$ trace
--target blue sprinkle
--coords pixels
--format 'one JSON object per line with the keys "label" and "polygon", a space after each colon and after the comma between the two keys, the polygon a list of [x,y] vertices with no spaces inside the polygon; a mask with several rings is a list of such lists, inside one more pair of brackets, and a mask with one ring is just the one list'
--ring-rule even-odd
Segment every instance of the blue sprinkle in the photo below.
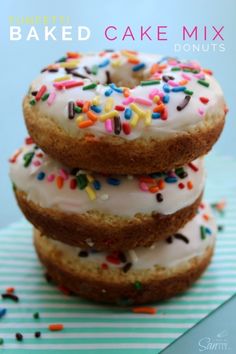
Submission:
{"label": "blue sprinkle", "polygon": [[170,58],[166,56],[162,58],[157,62],[157,64],[161,64],[163,62],[168,60]]}
{"label": "blue sprinkle", "polygon": [[212,234],[211,228],[210,230],[208,227],[205,227],[205,232],[210,235]]}
{"label": "blue sprinkle", "polygon": [[101,113],[102,112],[102,108],[99,106],[93,105],[89,108],[92,108],[90,109],[97,113]]}
{"label": "blue sprinkle", "polygon": [[132,110],[130,108],[126,108],[124,114],[125,119],[129,120],[132,116]]}
{"label": "blue sprinkle", "polygon": [[162,100],[164,104],[165,102],[165,104],[169,102],[170,98],[170,96],[169,95],[165,95],[165,97],[164,95]]}
{"label": "blue sprinkle", "polygon": [[1,308],[0,311],[0,318],[1,318],[6,314],[7,310],[6,308]]}
{"label": "blue sprinkle", "polygon": [[123,89],[122,89],[118,87],[113,83],[111,83],[110,86],[114,91],[119,93],[123,93]]}
{"label": "blue sprinkle", "polygon": [[98,65],[99,68],[103,68],[109,65],[110,61],[109,59],[105,59],[103,62]]}
{"label": "blue sprinkle", "polygon": [[101,185],[100,181],[96,180],[94,180],[93,185],[95,189],[96,190],[100,190],[101,189]]}
{"label": "blue sprinkle", "polygon": [[111,95],[113,91],[110,87],[108,90],[106,90],[104,94],[106,95],[104,96],[108,96],[107,97]]}
{"label": "blue sprinkle", "polygon": [[168,84],[164,84],[163,87],[164,92],[169,93],[171,90]]}
{"label": "blue sprinkle", "polygon": [[177,182],[177,178],[174,176],[168,176],[165,178],[165,182],[170,183],[176,183]]}
{"label": "blue sprinkle", "polygon": [[145,63],[141,63],[139,64],[138,64],[134,66],[133,65],[132,71],[135,72],[145,68],[146,67]]}
{"label": "blue sprinkle", "polygon": [[107,179],[107,183],[111,185],[117,186],[121,184],[119,183],[121,183],[119,179],[110,177],[108,178]]}
{"label": "blue sprinkle", "polygon": [[174,87],[172,90],[172,92],[181,92],[186,90],[186,87],[182,86],[176,86],[178,87]]}
{"label": "blue sprinkle", "polygon": [[152,119],[157,119],[161,117],[161,114],[156,112],[155,114],[155,112],[153,113],[152,114]]}
{"label": "blue sprinkle", "polygon": [[39,180],[43,180],[45,177],[45,173],[43,172],[39,172],[37,176],[38,181]]}

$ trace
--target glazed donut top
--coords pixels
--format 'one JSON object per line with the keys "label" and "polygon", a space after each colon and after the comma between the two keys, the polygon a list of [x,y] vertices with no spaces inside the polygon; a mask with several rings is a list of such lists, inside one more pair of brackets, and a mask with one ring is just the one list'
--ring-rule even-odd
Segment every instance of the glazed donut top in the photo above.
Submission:
{"label": "glazed donut top", "polygon": [[38,77],[31,84],[28,95],[28,100],[34,110],[54,121],[59,126],[72,136],[82,137],[88,134],[96,137],[117,136],[130,140],[150,137],[167,136],[186,130],[203,121],[207,116],[224,115],[226,110],[222,91],[219,85],[212,75],[211,71],[203,68],[195,62],[187,62],[158,55],[138,53],[133,51],[124,50],[119,52],[104,51],[96,54],[88,54],[70,53],[53,64],[46,67]]}
{"label": "glazed donut top", "polygon": [[100,252],[93,250],[81,250],[80,248],[69,246],[61,242],[48,239],[48,242],[60,249],[65,256],[65,252],[70,260],[79,260],[84,263],[88,262],[92,262],[102,266],[103,269],[111,268],[113,269],[122,268],[125,273],[129,270],[150,269],[155,266],[158,266],[168,268],[174,267],[196,256],[202,256],[207,247],[213,245],[215,241],[217,231],[217,227],[210,208],[207,204],[202,203],[197,215],[190,221],[176,234],[170,237],[165,240],[156,242],[149,248],[141,247],[129,251],[125,253],[121,252],[114,252],[110,253]]}
{"label": "glazed donut top", "polygon": [[123,216],[133,216],[138,213],[149,214],[153,212],[164,214],[171,214],[193,203],[200,195],[204,188],[205,176],[202,157],[181,168],[178,168],[167,173],[154,173],[149,175],[139,176],[115,176],[103,175],[76,169],[70,170],[51,158],[47,155],[33,143],[31,138],[27,138],[25,146],[18,150],[10,160],[10,176],[13,183],[18,189],[27,193],[27,198],[40,206],[50,208],[57,208],[66,212],[83,213],[91,210],[95,210],[101,213]]}

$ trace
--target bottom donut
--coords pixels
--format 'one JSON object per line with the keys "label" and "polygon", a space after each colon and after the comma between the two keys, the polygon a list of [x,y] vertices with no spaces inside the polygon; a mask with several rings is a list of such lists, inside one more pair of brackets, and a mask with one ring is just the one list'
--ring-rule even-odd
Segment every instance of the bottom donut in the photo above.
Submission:
{"label": "bottom donut", "polygon": [[46,268],[49,275],[57,284],[66,288],[82,297],[98,302],[122,305],[141,304],[167,299],[186,290],[202,273],[208,265],[213,254],[217,230],[216,224],[208,205],[201,204],[197,215],[178,232],[163,241],[159,241],[147,248],[140,247],[126,252],[99,252],[95,250],[87,250],[67,245],[61,242],[53,240],[41,234],[38,230],[34,229],[34,242],[39,258]]}

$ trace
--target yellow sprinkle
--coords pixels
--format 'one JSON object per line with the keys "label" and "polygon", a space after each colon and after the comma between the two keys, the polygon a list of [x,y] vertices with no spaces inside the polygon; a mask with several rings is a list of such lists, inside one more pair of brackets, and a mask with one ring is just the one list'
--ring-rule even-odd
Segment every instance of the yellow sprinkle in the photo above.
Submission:
{"label": "yellow sprinkle", "polygon": [[100,96],[95,96],[92,100],[92,105],[99,105],[100,103]]}
{"label": "yellow sprinkle", "polygon": [[135,103],[131,103],[130,106],[131,109],[136,113],[137,113],[140,118],[146,117],[145,116],[145,111],[141,110]]}
{"label": "yellow sprinkle", "polygon": [[145,122],[145,126],[147,126],[151,125],[151,111],[149,110],[146,111]]}
{"label": "yellow sprinkle", "polygon": [[104,111],[107,112],[111,111],[111,110],[113,107],[114,103],[114,99],[110,97],[110,98],[107,99],[104,107]]}
{"label": "yellow sprinkle", "polygon": [[94,180],[94,179],[91,175],[87,174],[86,175],[87,179],[91,184]]}
{"label": "yellow sprinkle", "polygon": [[85,189],[85,190],[87,193],[90,200],[92,200],[96,199],[96,195],[93,189],[89,186],[88,185]]}
{"label": "yellow sprinkle", "polygon": [[111,64],[112,67],[117,67],[121,66],[121,61],[119,60],[115,60],[117,61],[113,61]]}
{"label": "yellow sprinkle", "polygon": [[80,115],[76,118],[76,123],[78,124],[83,121],[84,117],[84,115],[82,114]]}
{"label": "yellow sprinkle", "polygon": [[138,114],[134,113],[130,122],[130,124],[133,128],[134,127],[137,125],[139,118],[140,118]]}
{"label": "yellow sprinkle", "polygon": [[158,103],[160,100],[160,96],[156,95],[153,97],[153,102],[156,103]]}
{"label": "yellow sprinkle", "polygon": [[100,116],[100,120],[103,122],[107,120],[108,119],[113,118],[117,116],[119,116],[119,112],[115,110],[111,111]]}
{"label": "yellow sprinkle", "polygon": [[72,60],[74,61],[64,62],[60,63],[60,67],[65,68],[76,68],[78,65],[79,61],[77,60]]}
{"label": "yellow sprinkle", "polygon": [[54,82],[59,82],[68,80],[72,77],[70,75],[67,75],[54,79]]}
{"label": "yellow sprinkle", "polygon": [[128,52],[124,50],[120,52],[122,53],[121,54],[125,56],[129,59],[133,60],[137,60],[137,56],[135,56],[135,55]]}

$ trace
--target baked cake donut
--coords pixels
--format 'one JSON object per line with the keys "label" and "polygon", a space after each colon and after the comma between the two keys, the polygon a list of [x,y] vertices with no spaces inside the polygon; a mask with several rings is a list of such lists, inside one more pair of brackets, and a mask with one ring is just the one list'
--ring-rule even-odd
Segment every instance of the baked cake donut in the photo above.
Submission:
{"label": "baked cake donut", "polygon": [[112,174],[146,174],[158,171],[167,171],[190,162],[207,153],[218,138],[224,125],[226,109],[222,91],[210,70],[203,69],[197,62],[183,61],[158,55],[146,54],[124,50],[119,52],[104,51],[96,54],[69,53],[64,57],[43,69],[41,73],[32,83],[24,100],[23,107],[26,124],[29,132],[36,144],[52,157],[71,168],[79,167],[83,169]]}
{"label": "baked cake donut", "polygon": [[195,214],[200,203],[204,187],[205,177],[202,157],[182,167],[163,173],[156,172],[148,175],[104,175],[77,169],[69,169],[47,155],[33,143],[31,138],[27,138],[24,146],[16,152],[10,160],[10,177],[13,183],[16,196],[20,207],[28,220],[45,235],[71,245],[82,247],[94,247],[98,250],[117,249],[127,250],[139,246],[149,246],[155,242],[175,233],[189,221]]}
{"label": "baked cake donut", "polygon": [[154,244],[148,248],[139,248],[125,252],[118,251],[108,252],[99,252],[95,250],[82,249],[70,246],[41,235],[39,231],[35,231],[34,238],[36,250],[40,259],[45,266],[49,274],[55,282],[83,297],[100,302],[121,304],[119,305],[139,304],[166,299],[186,290],[201,274],[210,262],[213,253],[217,228],[208,205],[202,204],[198,214],[180,230],[176,234]]}

